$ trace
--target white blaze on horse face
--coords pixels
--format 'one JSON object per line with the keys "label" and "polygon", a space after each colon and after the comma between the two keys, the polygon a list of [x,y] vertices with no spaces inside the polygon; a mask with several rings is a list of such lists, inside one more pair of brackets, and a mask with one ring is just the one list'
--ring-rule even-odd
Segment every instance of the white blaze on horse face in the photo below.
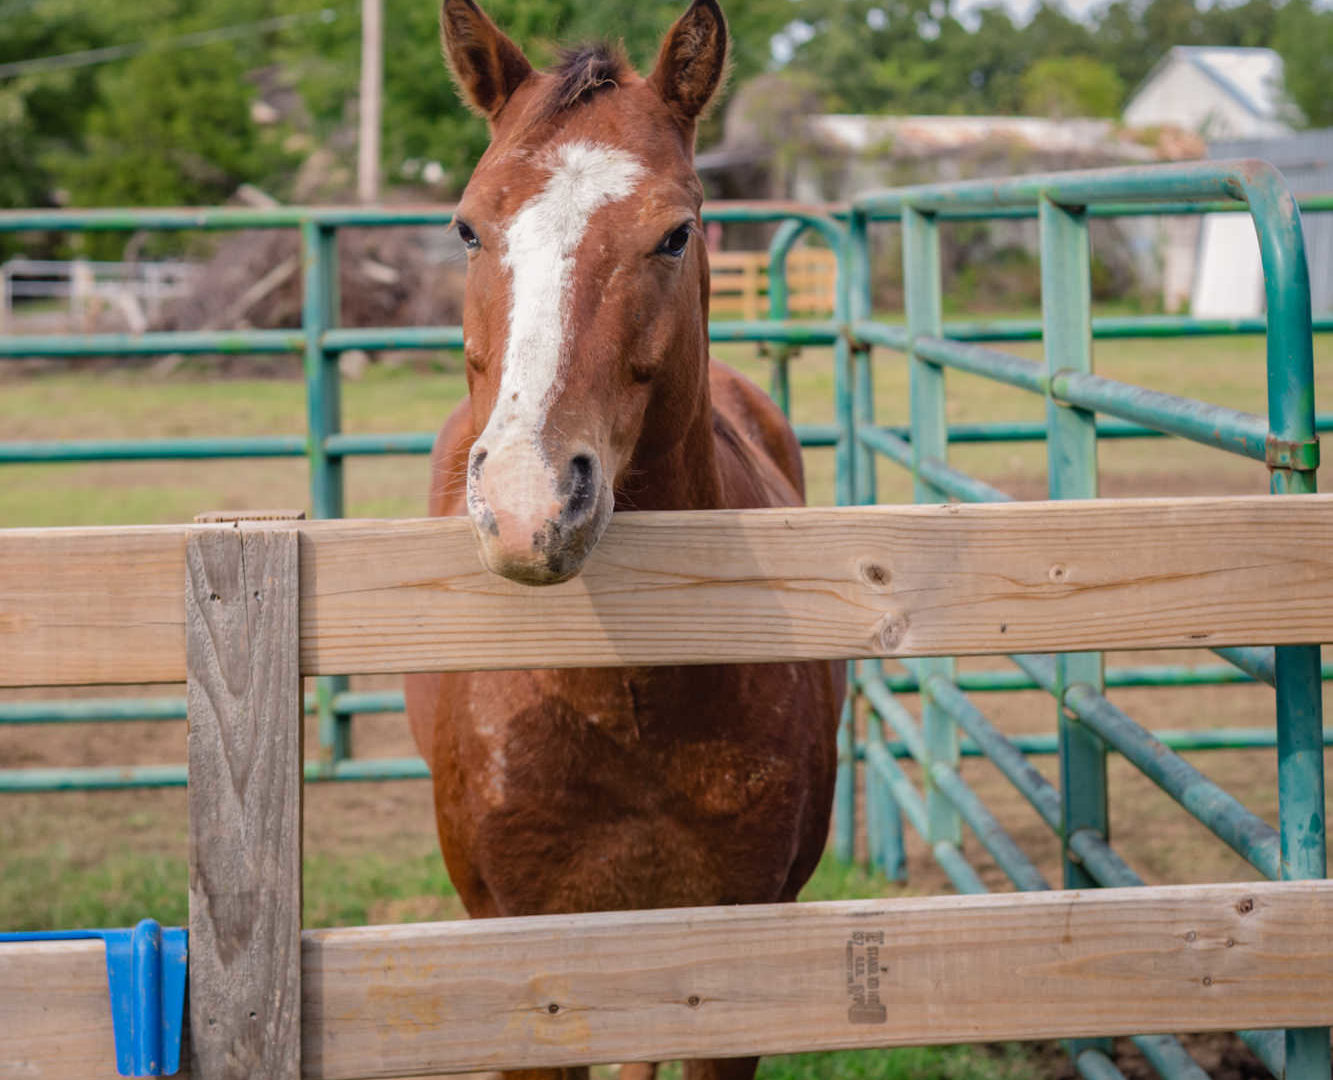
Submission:
{"label": "white blaze on horse face", "polygon": [[567,350],[568,298],[577,250],[595,210],[629,196],[645,171],[638,159],[624,150],[580,140],[559,145],[551,154],[552,171],[543,189],[523,205],[506,229],[503,262],[511,273],[511,304],[508,333],[497,400],[482,437],[491,459],[520,444],[527,450],[537,450],[536,441],[544,425],[546,412],[559,387],[562,362]]}

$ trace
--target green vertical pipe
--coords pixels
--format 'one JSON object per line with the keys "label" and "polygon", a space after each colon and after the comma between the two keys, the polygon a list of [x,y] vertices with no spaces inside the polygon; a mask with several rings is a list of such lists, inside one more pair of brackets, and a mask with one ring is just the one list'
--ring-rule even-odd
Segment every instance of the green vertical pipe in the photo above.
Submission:
{"label": "green vertical pipe", "polygon": [[[1061,371],[1092,372],[1090,253],[1086,214],[1083,208],[1067,208],[1043,198],[1039,210],[1044,338],[1048,374]],[[1068,850],[1068,837],[1080,829],[1090,829],[1105,838],[1108,834],[1106,746],[1064,706],[1064,694],[1072,685],[1088,685],[1100,693],[1105,686],[1101,653],[1063,654],[1056,659],[1064,854],[1064,880],[1066,888],[1087,888],[1097,884]],[[1097,497],[1097,458],[1095,414],[1057,402],[1047,394],[1049,492],[1053,499]]]}
{"label": "green vertical pipe", "polygon": [[[871,771],[866,771],[867,833],[876,836],[870,860],[891,880],[906,881],[906,861],[901,815],[890,791]],[[846,268],[848,314],[852,321],[869,319],[872,309],[868,221],[865,215],[852,213],[848,222]],[[855,368],[854,421],[858,430],[874,426],[874,383],[871,351],[869,345],[858,345],[853,351]],[[858,505],[871,505],[878,501],[874,453],[858,438],[854,446],[855,498]],[[864,674],[867,678],[883,680],[883,670],[879,660],[864,661]],[[869,737],[883,741],[882,722],[871,713],[868,724]]]}
{"label": "green vertical pipe", "polygon": [[[1279,815],[1282,877],[1291,880],[1326,877],[1326,834],[1319,646],[1288,646],[1275,649]],[[1287,1029],[1285,1051],[1285,1080],[1326,1080],[1330,1075],[1329,1028]]]}
{"label": "green vertical pipe", "polygon": [[[848,248],[845,232],[835,227],[836,231],[828,235],[837,259],[837,278],[835,296],[835,319],[841,330],[834,346],[834,402],[838,439],[835,449],[835,489],[837,506],[853,505],[856,495],[854,458],[855,422],[851,352],[847,333],[849,302]],[[856,754],[853,704],[854,664],[848,663],[848,695],[839,730],[839,759],[835,793],[835,854],[846,863],[854,859],[856,827]]]}
{"label": "green vertical pipe", "polygon": [[[338,355],[323,348],[323,334],[337,325],[340,304],[338,280],[337,228],[306,220],[302,225],[304,267],[303,328],[305,340],[304,362],[307,391],[307,454],[309,463],[312,515],[316,518],[336,518],[344,515],[342,458],[328,454],[326,439],[340,432],[341,409]],[[333,697],[348,688],[346,677],[320,677],[316,683],[321,763],[330,771],[350,756],[350,715],[337,712]]]}
{"label": "green vertical pipe", "polygon": [[[1268,412],[1271,435],[1283,445],[1308,446],[1316,440],[1312,332],[1308,270],[1299,211],[1277,170],[1267,167],[1248,176],[1247,192],[1259,237],[1267,297],[1268,320],[1267,353]],[[1278,646],[1274,651],[1281,863],[1283,879],[1324,878],[1327,872],[1320,652],[1317,646]],[[1328,1080],[1331,1066],[1328,1027],[1312,1029],[1288,1029],[1285,1042],[1285,1080]],[[1273,494],[1308,494],[1316,492],[1316,453],[1300,455],[1306,468],[1278,467],[1270,471]]]}
{"label": "green vertical pipe", "polygon": [[[782,223],[775,232],[769,248],[768,284],[769,318],[777,322],[789,318],[789,289],[787,275],[787,257],[796,241],[808,228],[808,222],[792,218]],[[771,345],[772,363],[770,393],[785,415],[790,419],[790,360],[792,348],[786,344],[778,342]]]}
{"label": "green vertical pipe", "polygon": [[[953,658],[940,657],[923,660],[916,670],[922,686],[922,717],[927,756],[924,771],[930,844],[962,844],[961,816],[947,797],[935,786],[932,769],[937,762],[956,770],[960,757],[958,728],[951,715],[934,700],[927,688],[934,675],[952,681],[957,667]],[[938,224],[933,216],[905,206],[902,221],[906,325],[914,347],[916,337],[938,337],[942,332],[942,286]],[[947,461],[947,433],[944,368],[920,356],[914,348],[909,349],[909,390],[914,497],[917,502],[947,502],[947,495],[922,476],[922,465],[925,460]]]}
{"label": "green vertical pipe", "polygon": [[[853,213],[848,220],[846,271],[848,276],[847,293],[849,318],[853,322],[869,320],[872,314],[872,304],[868,223],[866,215]],[[854,402],[854,422],[858,430],[874,428],[875,420],[874,397],[874,376],[871,347],[866,344],[858,344],[853,350],[855,369]],[[877,490],[874,452],[858,438],[854,447],[855,494],[857,505],[871,505],[877,501]]]}
{"label": "green vertical pipe", "polygon": [[[1100,692],[1104,689],[1104,668],[1101,653],[1075,653],[1056,656],[1056,700],[1059,746],[1063,880],[1066,888],[1091,888],[1099,884],[1070,849],[1070,838],[1079,831],[1109,840],[1108,788],[1105,744],[1064,705],[1064,695],[1071,686],[1085,684]],[[1084,208],[1063,207],[1043,197],[1039,207],[1043,334],[1048,375],[1061,371],[1092,372],[1090,245]],[[1057,402],[1047,383],[1047,443],[1049,495],[1054,499],[1098,497],[1096,413]],[[1095,1060],[1113,1051],[1110,1039],[1073,1039],[1066,1044],[1075,1061]]]}

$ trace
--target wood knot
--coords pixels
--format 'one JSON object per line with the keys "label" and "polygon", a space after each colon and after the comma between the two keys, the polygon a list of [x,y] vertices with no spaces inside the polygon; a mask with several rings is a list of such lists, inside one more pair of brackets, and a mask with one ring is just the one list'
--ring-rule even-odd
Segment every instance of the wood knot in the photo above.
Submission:
{"label": "wood knot", "polygon": [[556,1015],[560,1010],[560,1006],[554,1002],[550,1002],[546,1008],[546,1010],[549,1014]]}
{"label": "wood knot", "polygon": [[863,558],[858,564],[858,575],[863,584],[872,589],[882,591],[889,585],[892,576],[890,571],[878,562],[868,558]]}
{"label": "wood knot", "polygon": [[700,996],[692,994],[687,999],[687,1005],[691,1008],[697,1008],[701,1003]]}
{"label": "wood knot", "polygon": [[1067,567],[1059,563],[1055,563],[1050,568],[1048,572],[1048,576],[1051,582],[1058,584],[1062,583],[1067,580],[1069,573]]}
{"label": "wood knot", "polygon": [[909,621],[906,615],[898,612],[888,612],[878,623],[875,630],[875,647],[881,654],[890,654],[900,648],[907,634],[909,626]]}
{"label": "wood knot", "polygon": [[1246,915],[1252,912],[1255,906],[1253,898],[1245,897],[1238,901],[1235,907],[1237,912],[1242,915]]}

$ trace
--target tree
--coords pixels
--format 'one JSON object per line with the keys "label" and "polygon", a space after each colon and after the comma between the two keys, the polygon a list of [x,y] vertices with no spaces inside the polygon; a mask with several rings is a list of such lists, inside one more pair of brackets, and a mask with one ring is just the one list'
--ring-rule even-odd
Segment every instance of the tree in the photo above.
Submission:
{"label": "tree", "polygon": [[1107,64],[1087,56],[1049,56],[1037,61],[1021,78],[1024,111],[1031,114],[1058,118],[1081,117],[1113,117],[1118,114],[1124,95],[1124,85],[1117,73]]}
{"label": "tree", "polygon": [[102,79],[102,98],[87,117],[82,151],[60,154],[55,171],[75,205],[208,205],[226,200],[244,180],[263,183],[290,164],[274,131],[261,129],[251,120],[250,105],[254,93],[246,80],[247,67],[229,42],[195,49],[150,51],[124,63]]}
{"label": "tree", "polygon": [[1333,126],[1333,10],[1315,8],[1310,0],[1288,0],[1276,17],[1274,47],[1283,55],[1287,93],[1303,114],[1306,122],[1315,127]]}

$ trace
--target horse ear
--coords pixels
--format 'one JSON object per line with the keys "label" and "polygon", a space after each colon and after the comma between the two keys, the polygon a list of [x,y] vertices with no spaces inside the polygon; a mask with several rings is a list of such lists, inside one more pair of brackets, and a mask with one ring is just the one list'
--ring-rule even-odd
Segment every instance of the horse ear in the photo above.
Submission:
{"label": "horse ear", "polygon": [[717,0],[693,0],[690,7],[669,30],[662,44],[650,82],[683,125],[692,129],[694,121],[707,106],[723,79],[726,67],[727,47],[727,29],[725,19]]}
{"label": "horse ear", "polygon": [[443,54],[463,97],[470,107],[492,121],[517,88],[532,73],[533,68],[519,47],[501,32],[474,0],[443,0],[440,18]]}

